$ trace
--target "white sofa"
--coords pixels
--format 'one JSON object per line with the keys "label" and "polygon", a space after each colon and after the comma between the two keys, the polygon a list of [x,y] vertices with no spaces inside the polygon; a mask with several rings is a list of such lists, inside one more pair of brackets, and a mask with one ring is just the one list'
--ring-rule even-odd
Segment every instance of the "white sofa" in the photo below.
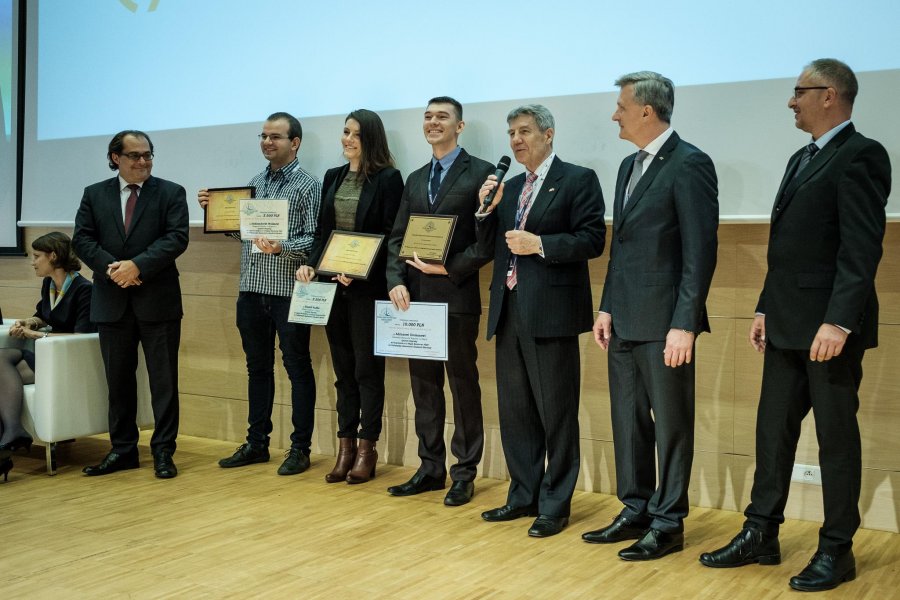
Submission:
{"label": "white sofa", "polygon": [[[88,334],[51,336],[33,341],[26,341],[8,336],[8,329],[13,321],[5,320],[0,329],[0,347],[16,347],[34,349],[36,365],[35,384],[25,385],[25,402],[22,423],[35,439],[35,443],[46,446],[47,474],[54,475],[56,470],[55,451],[57,442],[108,432],[108,393],[98,334]],[[149,383],[142,351],[139,351],[138,382],[138,426],[144,428],[154,426],[150,400]]]}

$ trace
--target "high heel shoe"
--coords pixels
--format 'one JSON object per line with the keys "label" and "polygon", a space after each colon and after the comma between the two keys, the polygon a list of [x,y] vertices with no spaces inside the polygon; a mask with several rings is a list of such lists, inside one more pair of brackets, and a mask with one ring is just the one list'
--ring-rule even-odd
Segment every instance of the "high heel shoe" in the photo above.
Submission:
{"label": "high heel shoe", "polygon": [[8,475],[9,471],[13,468],[13,463],[11,459],[7,458],[0,462],[0,472],[3,476],[4,482],[8,482]]}
{"label": "high heel shoe", "polygon": [[364,483],[375,477],[375,471],[378,455],[375,446],[376,442],[360,438],[358,441],[358,445],[355,463],[347,475],[346,481],[350,484],[355,484]]}
{"label": "high heel shoe", "polygon": [[6,453],[6,457],[7,457],[17,450],[24,448],[26,452],[29,452],[33,443],[33,439],[29,436],[20,436],[5,444],[0,445],[0,453]]}
{"label": "high heel shoe", "polygon": [[349,438],[339,438],[340,447],[336,459],[335,465],[331,472],[325,476],[325,480],[329,483],[333,483],[345,481],[350,470],[355,460],[357,451],[357,442],[356,438]]}

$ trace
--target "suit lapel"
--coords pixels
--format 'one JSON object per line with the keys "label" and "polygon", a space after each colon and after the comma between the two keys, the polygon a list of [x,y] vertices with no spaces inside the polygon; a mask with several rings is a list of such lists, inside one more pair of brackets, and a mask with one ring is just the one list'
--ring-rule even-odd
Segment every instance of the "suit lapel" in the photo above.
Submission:
{"label": "suit lapel", "polygon": [[619,172],[617,177],[616,186],[614,197],[614,211],[613,220],[616,227],[618,227],[622,217],[622,211],[626,187],[629,180],[632,169],[635,153],[626,158],[620,166]]}
{"label": "suit lapel", "polygon": [[795,176],[795,172],[803,153],[802,149],[795,154],[791,161],[798,163],[791,165],[786,176],[789,180],[783,181],[776,199],[776,206],[780,206],[781,210],[773,211],[773,221],[782,214],[795,195],[797,190],[828,164],[836,154],[845,141],[849,139],[856,131],[852,123],[844,128],[817,153],[809,162],[802,172]]}
{"label": "suit lapel", "polygon": [[521,174],[508,181],[504,191],[504,198],[500,203],[498,217],[500,224],[504,231],[508,231],[515,228],[515,216],[517,211],[519,199],[524,186],[525,174]]}
{"label": "suit lapel", "polygon": [[126,236],[124,226],[124,207],[121,200],[121,191],[119,187],[120,183],[119,177],[115,177],[109,181],[107,192],[107,200],[111,214],[116,215],[115,222],[117,230],[124,242]]}
{"label": "suit lapel", "polygon": [[[158,190],[158,185],[156,179],[151,176],[142,185],[134,210],[129,230],[126,237],[132,233],[136,228],[142,216],[147,209],[148,205],[155,203]],[[123,232],[124,230],[124,222],[123,224]]]}
{"label": "suit lapel", "polygon": [[[644,193],[652,183],[655,178],[670,161],[668,160],[670,156],[680,142],[680,138],[676,132],[673,132],[654,157],[652,161],[646,168],[635,188],[633,193],[622,211],[621,221],[624,221],[640,201]],[[621,197],[624,199],[624,189]]]}
{"label": "suit lapel", "polygon": [[441,204],[448,192],[453,186],[456,180],[467,170],[469,163],[469,156],[465,150],[461,149],[459,154],[451,166],[441,183],[436,200],[430,208],[432,213],[439,213]]}
{"label": "suit lapel", "polygon": [[[535,231],[538,227],[544,214],[551,205],[557,196],[557,190],[559,189],[564,173],[562,162],[557,156],[553,160],[545,178],[537,195],[532,201],[524,229],[528,231]],[[515,201],[518,203],[518,194]]]}

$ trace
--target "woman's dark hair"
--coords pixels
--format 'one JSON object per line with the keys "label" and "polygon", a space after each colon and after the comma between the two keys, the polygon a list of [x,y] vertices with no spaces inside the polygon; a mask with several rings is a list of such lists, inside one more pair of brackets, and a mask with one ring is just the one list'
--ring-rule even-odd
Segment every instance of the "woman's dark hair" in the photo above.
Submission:
{"label": "woman's dark hair", "polygon": [[346,117],[345,122],[352,118],[358,122],[360,131],[361,154],[359,170],[356,175],[358,180],[366,179],[384,168],[394,166],[393,158],[390,152],[383,124],[379,116],[375,112],[365,109],[358,109],[353,111]]}
{"label": "woman's dark hair", "polygon": [[61,232],[52,232],[39,237],[33,241],[31,245],[34,250],[44,252],[48,254],[52,253],[56,253],[56,259],[51,261],[51,265],[55,268],[61,268],[68,272],[71,271],[79,271],[81,268],[81,263],[72,250],[70,238],[65,234]]}

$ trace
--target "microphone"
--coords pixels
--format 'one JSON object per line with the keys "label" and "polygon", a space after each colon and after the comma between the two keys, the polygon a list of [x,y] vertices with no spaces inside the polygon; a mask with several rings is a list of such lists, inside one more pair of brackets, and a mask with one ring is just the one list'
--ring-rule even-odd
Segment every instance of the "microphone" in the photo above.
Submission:
{"label": "microphone", "polygon": [[502,156],[498,162],[496,170],[494,174],[496,178],[497,187],[493,188],[486,197],[481,210],[484,211],[489,207],[495,196],[500,184],[503,180],[511,164],[511,159],[507,156]]}

